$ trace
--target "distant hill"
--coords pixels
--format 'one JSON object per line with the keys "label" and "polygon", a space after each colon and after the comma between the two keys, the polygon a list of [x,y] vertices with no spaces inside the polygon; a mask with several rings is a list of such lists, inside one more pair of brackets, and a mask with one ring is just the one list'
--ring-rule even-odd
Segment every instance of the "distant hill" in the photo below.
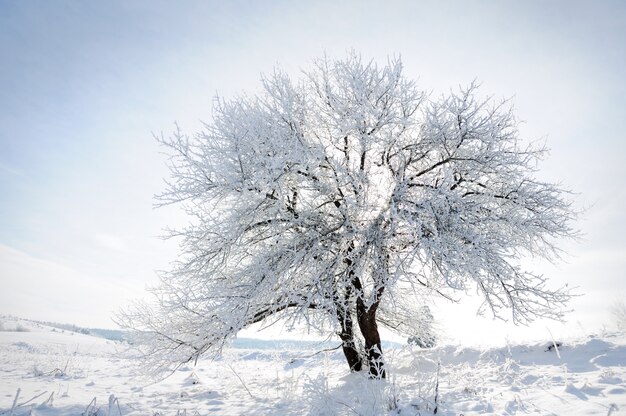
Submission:
{"label": "distant hill", "polygon": [[67,331],[86,335],[90,335],[114,341],[125,341],[129,339],[130,332],[121,330],[97,328],[87,328],[78,326],[74,324],[60,323],[59,322],[45,321],[29,320],[32,322],[58,329],[63,331]]}
{"label": "distant hill", "polygon": [[[289,350],[293,351],[302,350],[320,350],[337,348],[341,343],[337,340],[332,340],[309,341],[278,339],[279,340],[266,340],[242,337],[234,339],[230,345],[232,348],[239,349],[274,350]],[[65,331],[94,336],[114,341],[127,342],[132,339],[131,332],[122,330],[97,328],[87,328],[72,324],[49,321],[43,321],[31,320],[20,318],[27,321]],[[400,347],[401,343],[387,342],[383,341],[383,348],[393,348]]]}

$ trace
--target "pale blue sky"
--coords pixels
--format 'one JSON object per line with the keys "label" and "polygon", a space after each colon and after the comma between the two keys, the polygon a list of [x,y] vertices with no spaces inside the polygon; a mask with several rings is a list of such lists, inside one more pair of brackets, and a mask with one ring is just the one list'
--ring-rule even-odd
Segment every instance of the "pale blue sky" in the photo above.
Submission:
{"label": "pale blue sky", "polygon": [[540,174],[579,192],[577,205],[589,208],[579,226],[586,235],[582,242],[565,244],[572,255],[560,268],[545,267],[556,283],[569,282],[589,295],[576,299],[573,320],[593,329],[607,321],[607,309],[614,300],[626,297],[625,191],[622,182],[626,176],[626,45],[626,3],[580,1],[374,2],[288,1],[246,2],[64,1],[0,1],[0,280],[0,313],[110,327],[108,314],[129,299],[140,295],[144,285],[155,281],[154,272],[175,258],[175,245],[155,238],[164,226],[181,220],[174,210],[152,210],[152,195],[159,192],[166,170],[151,132],[170,132],[175,120],[189,133],[199,129],[201,119],[209,122],[213,95],[227,96],[258,88],[260,75],[279,63],[293,75],[323,53],[339,57],[352,47],[366,57],[385,60],[388,55],[402,54],[406,74],[435,95],[478,78],[484,94],[512,98],[522,120],[522,134],[529,139],[545,138],[552,151]]}

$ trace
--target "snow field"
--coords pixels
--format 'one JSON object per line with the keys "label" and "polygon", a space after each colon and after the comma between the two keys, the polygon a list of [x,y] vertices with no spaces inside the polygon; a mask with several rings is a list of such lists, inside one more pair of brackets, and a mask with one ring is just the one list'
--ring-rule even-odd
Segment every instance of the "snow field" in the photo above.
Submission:
{"label": "snow field", "polygon": [[567,341],[557,348],[549,344],[512,346],[485,350],[448,346],[425,350],[408,347],[388,349],[386,353],[390,378],[384,381],[368,380],[364,373],[349,374],[341,351],[290,350],[228,349],[218,361],[201,360],[195,365],[183,366],[165,380],[154,382],[140,376],[141,359],[127,350],[123,344],[88,335],[58,330],[23,320],[3,318],[3,329],[0,333],[0,415],[96,415],[100,416],[179,415],[377,415],[381,414],[430,415],[437,409],[437,415],[454,416],[480,414],[515,415],[619,415],[626,409],[626,337],[614,335]]}

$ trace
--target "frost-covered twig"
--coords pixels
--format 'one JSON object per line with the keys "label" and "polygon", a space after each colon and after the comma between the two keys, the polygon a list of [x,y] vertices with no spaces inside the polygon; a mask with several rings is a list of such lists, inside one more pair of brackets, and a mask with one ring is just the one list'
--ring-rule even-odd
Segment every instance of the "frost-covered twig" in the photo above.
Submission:
{"label": "frost-covered twig", "polygon": [[18,388],[11,409],[1,412],[0,411],[0,415],[7,414],[10,416],[12,416],[15,410],[16,410],[31,402],[47,393],[47,391],[44,391],[40,393],[25,401],[18,404],[17,402],[19,398],[21,392],[21,388]]}
{"label": "frost-covered twig", "polygon": [[21,390],[22,389],[18,388],[9,414],[11,416],[13,416],[14,410],[16,409],[17,405],[17,401],[18,401]]}
{"label": "frost-covered twig", "polygon": [[52,406],[54,401],[54,391],[53,391],[48,398],[42,404],[42,406]]}
{"label": "frost-covered twig", "polygon": [[256,400],[256,398],[250,391],[243,380],[230,364],[227,364],[228,368],[230,369],[240,382],[249,395],[252,399]]}
{"label": "frost-covered twig", "polygon": [[21,407],[25,405],[46,394],[48,392],[46,391],[43,392],[33,397],[26,401],[19,404],[18,407]]}
{"label": "frost-covered twig", "polygon": [[312,354],[303,356],[300,358],[311,358],[322,353],[327,352],[333,351],[337,350],[343,346],[341,344],[335,347],[323,349]]}
{"label": "frost-covered twig", "polygon": [[558,358],[561,359],[559,348],[561,345],[560,343],[556,342],[554,337],[552,333],[549,328],[546,327],[547,330],[550,335],[552,344],[549,349],[549,350],[554,349],[554,350],[556,353]]}
{"label": "frost-covered twig", "polygon": [[434,407],[433,414],[437,414],[438,410],[438,405],[439,385],[439,381],[440,365],[440,361],[438,361],[437,366],[436,381],[435,388],[434,403]]}
{"label": "frost-covered twig", "polygon": [[116,405],[117,409],[119,416],[122,416],[121,407],[120,409],[119,399],[113,394],[112,393],[109,397],[108,412],[107,416],[113,416],[113,410]]}
{"label": "frost-covered twig", "polygon": [[95,396],[90,403],[88,405],[85,410],[82,414],[82,416],[94,416],[96,415],[98,410],[97,407],[97,399]]}

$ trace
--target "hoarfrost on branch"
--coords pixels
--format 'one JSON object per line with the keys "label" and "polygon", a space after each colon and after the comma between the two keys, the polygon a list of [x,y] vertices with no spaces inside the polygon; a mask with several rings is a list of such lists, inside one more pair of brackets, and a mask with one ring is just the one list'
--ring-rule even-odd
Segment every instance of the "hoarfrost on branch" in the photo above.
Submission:
{"label": "hoarfrost on branch", "polygon": [[476,84],[433,100],[403,75],[400,59],[391,60],[381,67],[352,53],[342,60],[321,59],[296,82],[279,70],[263,78],[261,94],[217,101],[213,120],[192,138],[177,130],[171,138],[159,139],[169,148],[171,176],[167,190],[158,198],[161,204],[180,204],[193,219],[187,227],[172,233],[182,238],[181,258],[153,290],[158,302],[129,308],[120,318],[128,326],[142,331],[145,351],[155,369],[196,359],[199,355],[216,353],[240,330],[255,323],[281,320],[288,325],[301,324],[338,334],[351,370],[367,367],[373,377],[385,377],[377,324],[411,335],[424,326],[419,312],[432,296],[452,297],[457,293],[475,290],[484,298],[484,307],[497,317],[510,316],[514,322],[526,323],[537,317],[561,318],[569,294],[566,288],[549,289],[544,277],[523,270],[519,260],[527,255],[552,259],[558,255],[557,238],[575,236],[571,224],[575,216],[563,188],[535,179],[536,164],[546,153],[545,148],[526,144],[518,138],[517,121],[508,103],[477,98]]}

